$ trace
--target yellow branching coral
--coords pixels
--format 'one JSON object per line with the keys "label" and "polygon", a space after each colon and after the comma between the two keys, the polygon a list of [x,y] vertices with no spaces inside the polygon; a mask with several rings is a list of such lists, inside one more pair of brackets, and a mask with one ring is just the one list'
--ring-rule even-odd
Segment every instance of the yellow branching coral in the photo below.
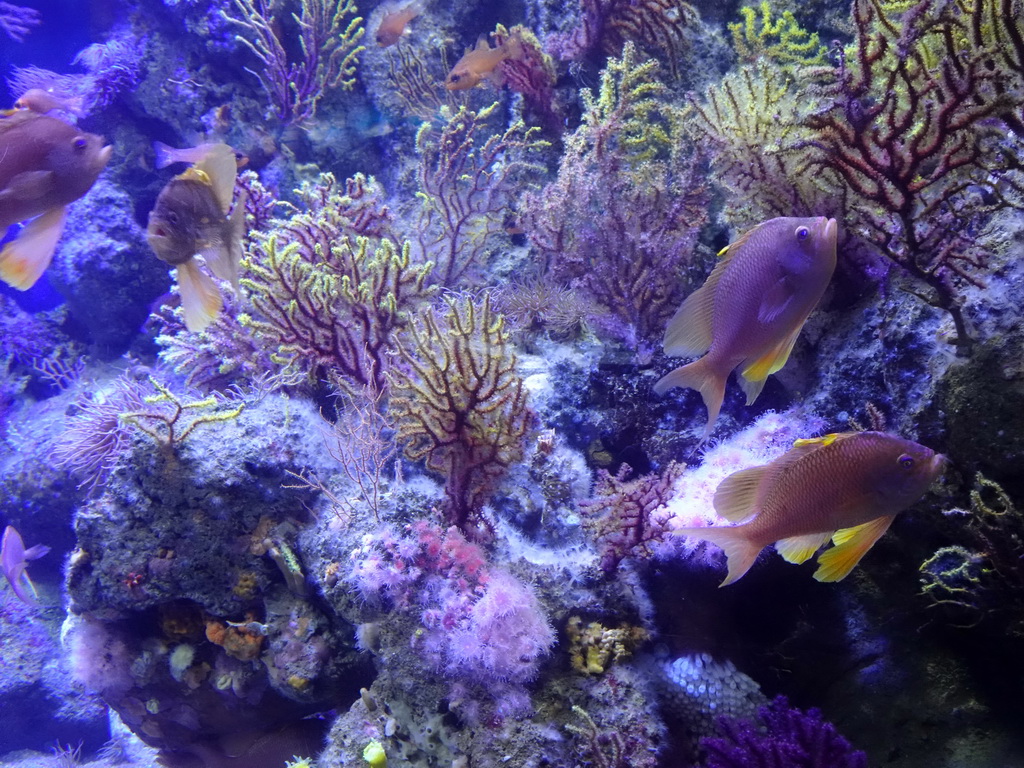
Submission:
{"label": "yellow branching coral", "polygon": [[675,106],[659,76],[658,62],[642,58],[633,44],[628,43],[620,59],[609,59],[597,93],[583,92],[585,110],[581,126],[564,140],[565,148],[556,179],[537,193],[528,193],[521,204],[523,226],[543,258],[543,280],[553,284],[566,284],[607,311],[609,319],[601,328],[625,341],[641,359],[648,359],[657,337],[683,297],[680,275],[691,256],[696,237],[707,216],[707,197],[701,158],[684,135],[681,110]]}
{"label": "yellow branching coral", "polygon": [[641,627],[625,624],[616,628],[608,628],[597,622],[591,622],[584,626],[581,617],[574,615],[569,618],[566,627],[566,632],[570,643],[569,652],[572,665],[575,670],[584,674],[602,674],[607,668],[609,664],[632,655],[636,648],[649,638],[649,633]]}
{"label": "yellow branching coral", "polygon": [[121,420],[136,427],[163,447],[173,449],[179,445],[200,425],[227,421],[237,418],[244,408],[244,403],[237,403],[233,407],[221,408],[222,402],[213,397],[189,402],[180,398],[158,380],[150,376],[149,381],[157,393],[143,397],[144,408],[121,414]]}
{"label": "yellow branching coral", "polygon": [[769,0],[762,0],[760,7],[747,7],[740,9],[742,21],[728,24],[733,40],[733,46],[740,60],[749,63],[759,60],[767,60],[785,69],[796,67],[824,67],[828,65],[827,48],[821,44],[818,34],[809,32],[801,27],[791,11],[785,11],[780,15],[773,18]]}
{"label": "yellow branching coral", "polygon": [[431,307],[422,315],[398,350],[403,364],[391,370],[391,413],[408,458],[425,461],[426,467],[445,476],[445,518],[468,534],[481,537],[490,530],[482,515],[482,507],[510,465],[522,459],[524,437],[531,420],[522,379],[515,372],[516,358],[510,349],[502,318],[493,311],[488,295],[478,302],[468,298],[446,297],[443,315]]}

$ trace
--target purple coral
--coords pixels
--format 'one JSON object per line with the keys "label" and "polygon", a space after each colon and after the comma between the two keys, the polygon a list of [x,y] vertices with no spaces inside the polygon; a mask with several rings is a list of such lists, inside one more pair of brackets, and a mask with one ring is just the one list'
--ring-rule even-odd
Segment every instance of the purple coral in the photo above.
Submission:
{"label": "purple coral", "polygon": [[41,18],[38,11],[31,8],[18,6],[5,2],[0,2],[0,28],[12,39],[18,42],[22,42],[25,36],[35,27],[41,23]]}
{"label": "purple coral", "polygon": [[529,588],[509,572],[489,566],[482,549],[465,538],[455,526],[445,530],[426,520],[409,525],[401,536],[388,528],[364,539],[364,545],[352,554],[355,567],[350,579],[367,600],[384,598],[394,609],[419,612],[419,629],[411,641],[433,666],[443,671],[452,681],[450,696],[453,706],[460,706],[467,719],[480,720],[480,700],[493,699],[492,715],[496,718],[520,715],[529,710],[529,697],[523,685],[535,678],[540,662],[554,644],[555,636],[538,599]]}
{"label": "purple coral", "polygon": [[768,706],[760,708],[759,723],[741,719],[736,720],[723,718],[720,723],[724,736],[720,738],[706,738],[700,743],[707,754],[704,768],[846,768],[867,768],[866,753],[854,749],[832,724],[823,720],[820,711],[815,708],[805,711],[790,706],[785,696],[779,696]]}

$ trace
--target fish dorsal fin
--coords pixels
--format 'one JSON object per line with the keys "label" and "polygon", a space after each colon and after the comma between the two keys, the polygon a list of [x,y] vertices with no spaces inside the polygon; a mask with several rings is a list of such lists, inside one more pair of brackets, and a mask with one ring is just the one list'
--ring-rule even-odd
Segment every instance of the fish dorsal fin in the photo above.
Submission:
{"label": "fish dorsal fin", "polygon": [[735,240],[720,250],[717,255],[721,259],[727,260],[732,258],[737,252],[764,223],[754,226],[742,234]]}
{"label": "fish dorsal fin", "polygon": [[219,143],[210,146],[206,154],[191,167],[176,178],[195,181],[209,186],[222,213],[226,216],[231,207],[233,193],[237,172],[237,163],[233,150],[225,144]]}
{"label": "fish dorsal fin", "polygon": [[877,518],[861,525],[837,531],[832,537],[835,546],[821,554],[818,559],[819,566],[814,575],[815,579],[822,582],[834,582],[843,579],[856,565],[891,525],[895,515],[890,515]]}
{"label": "fish dorsal fin", "polygon": [[824,532],[791,537],[777,541],[775,547],[779,554],[790,563],[801,564],[807,560],[832,537],[832,532]]}
{"label": "fish dorsal fin", "polygon": [[771,469],[771,465],[764,465],[743,470],[733,473],[720,483],[714,494],[713,502],[716,513],[721,517],[731,522],[739,523],[756,514],[759,500],[759,491],[766,476]]}
{"label": "fish dorsal fin", "polygon": [[814,438],[798,439],[794,441],[793,448],[801,448],[810,447],[815,448],[822,447],[826,447],[841,439],[857,433],[831,433]]}
{"label": "fish dorsal fin", "polygon": [[[743,369],[740,375],[745,380],[752,383],[759,382],[762,386],[768,376],[780,370],[786,364],[801,330],[803,326],[798,326],[768,352]],[[751,392],[744,384],[744,388],[748,395],[747,404],[751,404],[760,392],[761,387],[756,388],[751,397]]]}

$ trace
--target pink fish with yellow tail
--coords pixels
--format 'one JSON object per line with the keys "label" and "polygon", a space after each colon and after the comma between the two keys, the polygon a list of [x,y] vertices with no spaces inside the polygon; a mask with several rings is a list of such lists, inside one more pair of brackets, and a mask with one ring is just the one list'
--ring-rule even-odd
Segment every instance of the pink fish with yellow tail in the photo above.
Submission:
{"label": "pink fish with yellow tail", "polygon": [[34,585],[28,575],[26,569],[29,561],[40,558],[50,551],[50,547],[43,545],[36,545],[26,550],[22,537],[14,527],[8,525],[5,529],[0,546],[0,569],[11,586],[17,597],[27,604],[35,604],[38,596]]}
{"label": "pink fish with yellow tail", "polygon": [[896,515],[917,501],[943,470],[945,457],[920,444],[882,432],[849,432],[795,442],[793,449],[769,464],[736,472],[719,484],[714,497],[714,509],[724,519],[741,524],[724,527],[677,529],[676,534],[710,541],[725,550],[729,572],[721,587],[735,582],[747,572],[762,549],[773,542],[783,558],[792,563],[803,563],[831,539],[835,546],[820,554],[814,578],[825,583],[843,579],[885,532]]}
{"label": "pink fish with yellow tail", "polygon": [[702,287],[687,297],[667,327],[663,347],[670,356],[704,356],[667,374],[653,386],[659,395],[676,386],[699,389],[709,414],[704,434],[707,439],[718,416],[730,372],[737,368],[748,405],[755,401],[769,375],[783,368],[804,324],[825,291],[836,265],[837,222],[833,219],[781,217],[762,222],[720,252],[722,258]]}

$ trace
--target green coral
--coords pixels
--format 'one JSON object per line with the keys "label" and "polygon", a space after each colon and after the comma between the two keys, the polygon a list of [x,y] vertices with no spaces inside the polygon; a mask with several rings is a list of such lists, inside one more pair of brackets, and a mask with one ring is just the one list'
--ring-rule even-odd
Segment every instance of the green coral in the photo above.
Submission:
{"label": "green coral", "polygon": [[162,447],[173,450],[187,439],[198,426],[232,420],[238,417],[244,409],[244,403],[240,402],[231,407],[222,408],[223,403],[213,396],[199,400],[184,400],[155,378],[149,376],[149,382],[157,393],[143,397],[143,407],[120,415],[121,421],[137,428],[155,441]]}
{"label": "green coral", "polygon": [[750,63],[760,60],[766,60],[790,72],[798,67],[827,67],[829,63],[827,57],[828,49],[820,43],[819,35],[802,28],[791,11],[785,11],[780,15],[773,18],[771,6],[768,0],[762,0],[760,7],[745,7],[739,10],[743,21],[728,24],[733,41],[733,46],[741,61]]}

